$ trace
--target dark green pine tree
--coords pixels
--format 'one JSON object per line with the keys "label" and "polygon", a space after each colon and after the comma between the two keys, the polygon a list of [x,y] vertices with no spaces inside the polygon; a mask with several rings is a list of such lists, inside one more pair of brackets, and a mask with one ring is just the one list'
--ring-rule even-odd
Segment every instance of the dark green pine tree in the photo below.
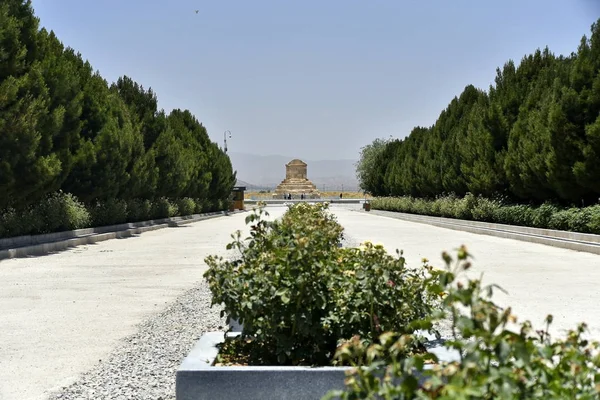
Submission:
{"label": "dark green pine tree", "polygon": [[[84,102],[82,110],[82,128],[81,135],[83,143],[72,170],[65,183],[64,188],[86,202],[116,198],[126,198],[134,179],[133,174],[137,159],[137,155],[143,154],[143,139],[139,133],[135,131],[129,117],[129,111],[117,93],[110,91],[106,81],[97,73],[84,78]],[[88,75],[92,71],[86,68]]]}
{"label": "dark green pine tree", "polygon": [[61,165],[61,172],[44,191],[51,192],[59,189],[69,174],[82,144],[80,135],[82,126],[81,117],[83,101],[83,93],[79,73],[82,62],[79,56],[71,49],[65,49],[54,33],[42,29],[39,38],[39,51],[44,79],[49,92],[48,113],[41,118],[39,126],[44,138],[41,143],[44,152],[56,155]]}
{"label": "dark green pine tree", "polygon": [[583,157],[574,165],[574,173],[578,181],[586,190],[586,201],[591,202],[596,202],[600,196],[600,19],[592,26],[590,38],[583,38],[579,47],[570,77],[571,86],[577,95],[577,101],[579,105],[579,113],[572,116],[583,125],[583,134],[585,139],[581,149]]}
{"label": "dark green pine tree", "polygon": [[6,0],[0,3],[0,209],[9,205],[23,206],[37,199],[61,173],[61,163],[59,157],[51,151],[51,139],[45,132],[40,131],[42,118],[48,114],[49,94],[43,78],[43,68],[38,58],[38,21],[35,17],[29,1]]}

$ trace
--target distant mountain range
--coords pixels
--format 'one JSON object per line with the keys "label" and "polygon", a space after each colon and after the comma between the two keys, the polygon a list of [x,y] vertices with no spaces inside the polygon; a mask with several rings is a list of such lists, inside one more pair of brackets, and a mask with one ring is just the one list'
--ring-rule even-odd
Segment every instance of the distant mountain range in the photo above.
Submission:
{"label": "distant mountain range", "polygon": [[[276,155],[263,156],[243,153],[230,152],[229,154],[234,170],[237,170],[238,185],[246,186],[248,190],[273,190],[285,177],[285,165],[295,157]],[[314,160],[302,159],[307,165],[307,176],[317,187],[321,191],[345,191],[358,191],[358,184],[355,174],[355,166],[356,160]]]}

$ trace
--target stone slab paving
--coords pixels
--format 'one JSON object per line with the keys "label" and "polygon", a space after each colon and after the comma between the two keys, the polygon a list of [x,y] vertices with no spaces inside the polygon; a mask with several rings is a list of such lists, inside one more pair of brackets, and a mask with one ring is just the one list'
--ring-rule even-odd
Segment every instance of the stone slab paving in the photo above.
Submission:
{"label": "stone slab paving", "polygon": [[[136,237],[111,240],[93,245],[82,246],[63,252],[45,256],[0,261],[0,400],[13,400],[44,399],[51,392],[77,380],[80,375],[108,356],[121,339],[136,332],[140,324],[152,315],[161,311],[179,295],[198,285],[206,268],[203,259],[209,254],[225,254],[225,246],[230,240],[231,233],[238,229],[245,229],[244,219],[248,214],[242,213],[177,227],[148,232]],[[271,210],[272,217],[280,215],[286,209],[282,207]]]}
{"label": "stone slab paving", "polygon": [[536,328],[541,328],[546,314],[554,314],[554,323],[551,332],[555,334],[574,327],[580,322],[588,323],[591,335],[600,340],[600,255],[580,252],[544,245],[458,231],[376,215],[360,210],[360,206],[334,205],[332,209],[349,235],[359,242],[367,240],[383,244],[389,252],[402,249],[409,265],[420,265],[422,257],[429,259],[433,265],[443,267],[440,254],[444,250],[451,251],[464,244],[474,256],[473,268],[469,273],[470,277],[477,278],[483,273],[484,282],[498,284],[508,291],[508,296],[498,291],[493,296],[500,305],[512,307],[519,320],[530,319]]}

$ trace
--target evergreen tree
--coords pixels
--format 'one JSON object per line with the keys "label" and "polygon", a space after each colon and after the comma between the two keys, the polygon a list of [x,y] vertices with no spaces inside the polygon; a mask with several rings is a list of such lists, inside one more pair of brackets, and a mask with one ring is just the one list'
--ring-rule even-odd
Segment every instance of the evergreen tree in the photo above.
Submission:
{"label": "evergreen tree", "polygon": [[50,140],[45,132],[40,131],[40,121],[48,112],[49,94],[43,78],[43,69],[37,57],[38,22],[34,15],[29,1],[8,0],[0,4],[0,190],[0,207],[31,202],[40,196],[48,186],[61,172],[61,163],[57,155],[50,150]]}
{"label": "evergreen tree", "polygon": [[[468,192],[489,196],[501,194],[517,200],[538,203],[549,201],[576,204],[596,202],[600,195],[600,45],[600,20],[592,26],[592,33],[589,39],[584,36],[577,52],[567,57],[556,57],[546,48],[524,57],[517,67],[512,60],[496,71],[495,83],[486,93],[470,85],[443,110],[431,128],[416,127],[404,140],[380,143],[376,153],[383,157],[371,157],[367,164],[364,149],[357,171],[360,180],[372,193],[380,195],[408,195],[422,197],[433,197],[446,193],[464,194]],[[365,149],[371,150],[377,142]]]}

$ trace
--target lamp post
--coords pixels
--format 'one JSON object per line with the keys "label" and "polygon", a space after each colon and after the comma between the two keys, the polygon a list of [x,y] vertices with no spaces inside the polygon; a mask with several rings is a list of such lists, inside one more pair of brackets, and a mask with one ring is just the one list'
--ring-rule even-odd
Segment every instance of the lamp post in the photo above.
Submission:
{"label": "lamp post", "polygon": [[227,135],[230,139],[231,137],[231,132],[228,130],[227,129],[224,133],[224,152],[227,153]]}

